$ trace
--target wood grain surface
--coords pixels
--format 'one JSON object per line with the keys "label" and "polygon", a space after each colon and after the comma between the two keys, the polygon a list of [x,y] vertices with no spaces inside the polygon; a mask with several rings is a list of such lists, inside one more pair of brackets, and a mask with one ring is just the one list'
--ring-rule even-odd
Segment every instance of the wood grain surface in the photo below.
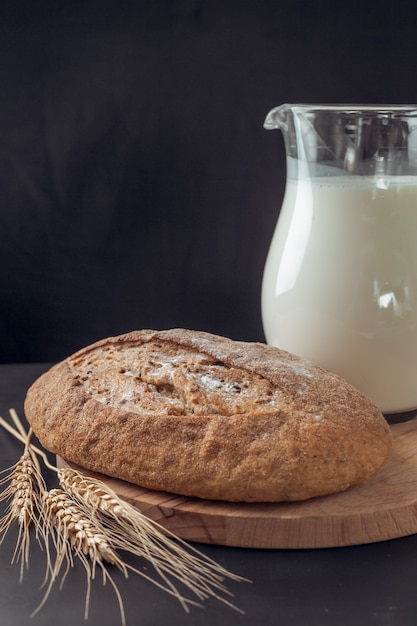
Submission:
{"label": "wood grain surface", "polygon": [[[389,458],[381,469],[364,484],[341,493],[294,503],[260,504],[233,503],[203,500],[143,489],[129,483],[91,472],[72,464],[68,464],[89,476],[100,478],[121,497],[131,503],[147,516],[184,540],[237,547],[295,549],[332,547],[365,544],[401,537],[417,533],[417,419],[412,421],[391,425],[394,437],[394,446]],[[59,456],[56,463],[61,467],[67,465]]]}

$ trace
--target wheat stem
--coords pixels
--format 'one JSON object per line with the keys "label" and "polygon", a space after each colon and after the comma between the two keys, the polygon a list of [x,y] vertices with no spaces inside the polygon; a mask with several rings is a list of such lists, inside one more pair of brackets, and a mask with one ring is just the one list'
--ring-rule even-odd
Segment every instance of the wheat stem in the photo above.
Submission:
{"label": "wheat stem", "polygon": [[[0,416],[0,425],[17,439],[26,445],[28,433],[24,429],[21,433],[20,428],[17,430],[10,425],[4,418]],[[30,451],[41,457],[46,467],[51,470],[56,471],[56,467],[49,463],[46,453],[32,443],[30,443]],[[12,409],[10,409],[10,413],[18,422],[23,429],[23,426],[15,411]],[[39,465],[37,461],[36,462],[39,468]]]}

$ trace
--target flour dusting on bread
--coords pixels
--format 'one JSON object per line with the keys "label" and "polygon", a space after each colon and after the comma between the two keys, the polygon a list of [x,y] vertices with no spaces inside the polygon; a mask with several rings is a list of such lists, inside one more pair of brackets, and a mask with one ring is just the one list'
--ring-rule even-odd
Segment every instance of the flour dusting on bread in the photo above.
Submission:
{"label": "flour dusting on bread", "polygon": [[262,376],[228,366],[206,354],[177,345],[151,341],[140,345],[126,345],[107,346],[101,351],[90,354],[88,359],[79,358],[70,358],[68,362],[75,379],[79,381],[86,393],[103,403],[126,408],[136,408],[140,404],[142,413],[163,412],[179,415],[203,415],[218,414],[229,415],[258,410],[260,406],[265,407],[275,405],[282,395],[279,389]]}

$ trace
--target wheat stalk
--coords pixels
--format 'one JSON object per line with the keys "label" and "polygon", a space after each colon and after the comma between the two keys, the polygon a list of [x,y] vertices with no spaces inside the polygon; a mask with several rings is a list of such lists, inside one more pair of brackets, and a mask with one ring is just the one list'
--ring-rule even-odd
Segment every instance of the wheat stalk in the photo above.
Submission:
{"label": "wheat stalk", "polygon": [[230,572],[208,557],[168,531],[156,522],[149,519],[137,509],[121,498],[109,487],[99,480],[90,477],[86,477],[73,468],[58,468],[49,462],[44,452],[32,446],[36,453],[42,457],[46,466],[51,470],[57,473],[61,487],[74,498],[87,514],[104,527],[104,532],[116,549],[131,553],[150,562],[158,576],[163,580],[163,584],[143,572],[129,566],[128,568],[141,575],[177,598],[187,612],[189,604],[196,604],[179,593],[171,578],[175,579],[190,590],[202,601],[211,596],[239,611],[241,611],[220,594],[231,595],[222,583],[227,578],[239,581],[249,581]]}
{"label": "wheat stalk", "polygon": [[85,619],[88,615],[91,581],[95,576],[97,565],[101,568],[103,575],[103,583],[109,580],[115,591],[119,604],[122,622],[125,626],[125,615],[121,595],[106,567],[106,563],[116,566],[127,576],[127,569],[124,563],[109,543],[103,532],[72,498],[62,489],[57,488],[44,492],[43,497],[43,516],[45,528],[52,537],[56,553],[56,558],[50,569],[50,582],[42,601],[34,613],[35,615],[45,603],[48,597],[53,584],[58,577],[65,562],[66,566],[61,582],[61,588],[69,569],[73,564],[73,554],[78,557],[86,570],[87,580],[87,589],[85,607]]}
{"label": "wheat stalk", "polygon": [[164,583],[165,589],[177,597],[187,611],[187,603],[195,604],[179,593],[171,579],[173,578],[192,591],[202,601],[211,596],[235,608],[232,604],[219,594],[229,594],[222,581],[226,578],[242,581],[242,578],[228,571],[172,534],[154,521],[150,520],[137,509],[122,499],[110,488],[101,481],[93,478],[87,478],[72,468],[57,469],[60,485],[98,521],[112,544],[116,549],[128,552],[149,561]]}
{"label": "wheat stalk", "polygon": [[[127,577],[127,569],[122,560],[108,542],[102,531],[94,522],[66,492],[60,489],[47,490],[42,479],[42,488],[37,492],[36,509],[38,515],[27,516],[27,530],[32,521],[44,538],[47,549],[47,569],[46,582],[49,574],[50,580],[42,601],[31,615],[36,615],[45,603],[64,563],[67,564],[59,586],[62,587],[69,570],[74,564],[73,554],[79,558],[86,571],[87,587],[85,606],[85,620],[88,616],[91,585],[91,580],[95,578],[96,566],[100,566],[103,576],[103,585],[108,579],[114,590],[119,604],[122,626],[126,624],[123,602],[116,584],[106,568],[105,563],[117,566]],[[57,471],[56,467],[49,463],[45,453],[30,443],[31,430],[27,434],[16,412],[12,409],[10,413],[17,429],[16,431],[0,417],[0,424],[16,437],[25,443],[25,452],[20,461],[16,464],[17,468],[21,465],[34,467],[37,476],[42,477],[36,455],[41,456],[48,468]],[[10,483],[10,492],[18,505],[21,499],[15,488],[16,480]],[[56,552],[55,562],[52,564],[47,536],[52,542]],[[27,550],[27,561],[29,555]]]}
{"label": "wheat stalk", "polygon": [[[25,464],[30,460],[37,472],[37,481],[41,475],[37,456],[42,459],[46,467],[57,474],[61,488],[47,491],[41,480],[36,503],[37,516],[33,514],[26,518],[27,524],[33,523],[44,538],[50,537],[56,553],[55,562],[51,560],[47,540],[47,574],[50,578],[45,595],[35,613],[45,604],[54,583],[65,565],[61,581],[62,586],[69,570],[74,565],[73,555],[79,558],[87,573],[87,590],[85,608],[85,618],[88,614],[91,581],[95,576],[97,565],[102,569],[104,584],[108,579],[116,592],[123,626],[125,621],[123,604],[119,590],[108,572],[108,566],[116,566],[127,578],[128,572],[135,572],[178,599],[186,611],[197,602],[183,596],[177,588],[175,581],[187,588],[201,601],[211,597],[241,611],[223,596],[231,595],[222,581],[227,578],[239,581],[247,580],[230,572],[144,515],[137,509],[121,498],[100,480],[86,477],[72,468],[58,468],[49,461],[46,453],[32,444],[16,412],[12,409],[10,413],[16,428],[12,427],[0,416],[0,425],[25,444]],[[118,555],[119,550],[149,561],[158,577],[151,576],[127,563]],[[14,487],[10,485],[8,496],[16,494],[16,482]],[[25,563],[28,559],[28,545],[24,543]],[[20,512],[24,508],[19,500]]]}
{"label": "wheat stalk", "polygon": [[0,485],[9,483],[0,495],[0,502],[8,499],[9,505],[5,514],[0,520],[0,544],[4,541],[6,534],[15,521],[18,525],[18,535],[12,561],[20,561],[20,580],[22,580],[24,571],[29,565],[30,535],[30,527],[32,523],[36,530],[36,535],[40,544],[46,545],[46,538],[39,520],[39,513],[41,509],[41,495],[46,488],[37,463],[33,458],[30,449],[31,430],[26,436],[25,449],[17,463],[6,471],[10,472],[0,481]]}

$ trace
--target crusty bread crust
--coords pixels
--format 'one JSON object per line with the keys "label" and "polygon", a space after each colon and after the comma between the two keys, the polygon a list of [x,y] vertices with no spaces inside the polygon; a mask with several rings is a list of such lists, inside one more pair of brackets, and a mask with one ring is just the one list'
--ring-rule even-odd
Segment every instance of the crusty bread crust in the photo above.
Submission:
{"label": "crusty bread crust", "polygon": [[341,491],[364,481],[380,467],[388,455],[392,441],[391,431],[382,414],[366,397],[341,378],[299,358],[266,344],[239,342],[207,333],[181,329],[163,331],[141,330],[96,342],[54,366],[37,380],[28,391],[25,403],[25,413],[35,433],[45,448],[85,468],[129,481],[147,488],[203,498],[247,502],[269,502],[300,500]]}

